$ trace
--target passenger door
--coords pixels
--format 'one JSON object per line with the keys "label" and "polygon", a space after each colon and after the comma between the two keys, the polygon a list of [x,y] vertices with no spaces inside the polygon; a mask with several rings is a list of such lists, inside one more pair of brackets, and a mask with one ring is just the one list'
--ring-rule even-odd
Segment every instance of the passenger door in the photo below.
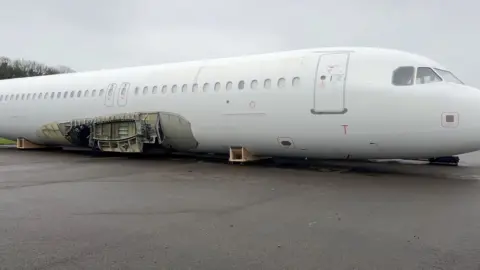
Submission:
{"label": "passenger door", "polygon": [[110,107],[114,106],[115,100],[115,95],[117,87],[117,84],[113,83],[108,86],[105,96],[105,106]]}
{"label": "passenger door", "polygon": [[124,106],[127,104],[128,98],[128,92],[130,85],[130,83],[123,82],[120,86],[119,92],[117,100],[117,105],[120,106]]}
{"label": "passenger door", "polygon": [[314,105],[311,111],[314,114],[343,114],[347,112],[345,105],[345,87],[349,56],[349,52],[335,52],[331,53],[330,52],[320,55],[317,66],[314,91]]}

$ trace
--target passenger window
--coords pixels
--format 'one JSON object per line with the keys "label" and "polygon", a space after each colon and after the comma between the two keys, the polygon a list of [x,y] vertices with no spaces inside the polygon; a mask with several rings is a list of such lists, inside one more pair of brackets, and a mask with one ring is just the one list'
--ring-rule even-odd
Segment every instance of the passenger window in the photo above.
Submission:
{"label": "passenger window", "polygon": [[19,98],[19,94],[16,95],[16,100],[20,99]]}
{"label": "passenger window", "polygon": [[86,90],[84,94],[84,97],[88,97],[89,91],[90,90]]}
{"label": "passenger window", "polygon": [[[101,89],[99,92],[99,96],[103,96],[104,92],[105,92],[104,89]],[[95,90],[94,91],[95,93]]]}
{"label": "passenger window", "polygon": [[136,87],[135,90],[135,95],[138,95],[139,93],[139,87]]}
{"label": "passenger window", "polygon": [[[61,97],[61,92],[58,92],[57,95],[57,99],[60,99]],[[28,95],[27,98],[28,100]]]}
{"label": "passenger window", "polygon": [[34,93],[32,99],[36,99],[36,93]]}
{"label": "passenger window", "polygon": [[285,80],[284,78],[280,78],[278,81],[277,86],[278,84],[278,88],[284,88],[285,86]]}
{"label": "passenger window", "polygon": [[[65,90],[64,95],[64,96],[62,97],[67,98],[68,94],[67,90],[66,92]],[[34,96],[34,98],[35,98],[35,97]]]}
{"label": "passenger window", "polygon": [[173,92],[171,93],[176,93],[177,89],[177,85],[175,83],[172,87],[171,91]]}
{"label": "passenger window", "polygon": [[25,98],[25,94],[22,94],[22,98],[20,99],[24,100]]}
{"label": "passenger window", "polygon": [[29,100],[31,96],[30,92],[28,95],[27,93],[27,100]]}
{"label": "passenger window", "polygon": [[244,86],[245,84],[243,80],[241,81],[240,81],[238,85],[238,89],[242,90],[243,88],[244,90]]}
{"label": "passenger window", "polygon": [[47,99],[48,97],[48,93],[47,91],[44,95],[44,99]]}
{"label": "passenger window", "polygon": [[228,81],[230,82],[227,82],[226,86],[226,90],[231,90],[233,85],[232,82]]}
{"label": "passenger window", "polygon": [[[148,90],[148,86],[145,86],[143,90],[143,93],[144,95],[147,94]],[[112,91],[112,90],[111,89],[111,91]],[[110,96],[110,93],[109,94]]]}
{"label": "passenger window", "polygon": [[214,88],[215,91],[218,92],[220,90],[221,86],[219,82],[216,82]]}
{"label": "passenger window", "polygon": [[[92,90],[92,97],[95,97],[96,95],[96,90],[94,90],[96,89]],[[102,88],[102,90],[103,90],[103,89]]]}
{"label": "passenger window", "polygon": [[394,85],[401,86],[412,85],[413,83],[414,74],[415,68],[411,66],[403,66],[405,67],[400,67],[393,71],[392,84]]}
{"label": "passenger window", "polygon": [[74,97],[75,93],[75,91],[71,91],[70,96],[72,99]]}
{"label": "passenger window", "polygon": [[264,88],[269,89],[270,89],[271,85],[271,80],[270,79],[266,79],[264,83]]}
{"label": "passenger window", "polygon": [[80,89],[77,93],[77,97],[81,97],[81,95],[82,91]]}
{"label": "passenger window", "polygon": [[298,77],[294,77],[292,81],[292,86],[297,87],[300,85],[300,78]]}
{"label": "passenger window", "polygon": [[[43,94],[41,93],[39,93],[38,98],[39,99],[41,99]],[[12,95],[12,97],[13,97],[13,96]]]}
{"label": "passenger window", "polygon": [[258,85],[258,81],[257,80],[253,80],[251,83],[251,87],[252,89],[256,89]]}
{"label": "passenger window", "polygon": [[198,90],[198,83],[197,85],[196,83],[192,85],[192,92],[197,92]]}
{"label": "passenger window", "polygon": [[[52,92],[50,98],[53,99],[54,99],[55,96],[55,92]],[[23,99],[23,98],[22,97],[22,99]]]}
{"label": "passenger window", "polygon": [[0,101],[3,101],[3,95],[0,95]]}
{"label": "passenger window", "polygon": [[162,93],[166,93],[167,91],[167,87],[165,84],[162,88]]}
{"label": "passenger window", "polygon": [[442,81],[442,80],[431,68],[425,67],[419,67],[418,69],[417,67],[416,84],[425,84],[429,83],[438,82]]}
{"label": "passenger window", "polygon": [[154,86],[152,90],[152,94],[156,94],[158,91],[158,87],[156,86]]}
{"label": "passenger window", "polygon": [[209,89],[209,84],[207,83],[205,83],[203,87],[203,92],[207,92]]}
{"label": "passenger window", "polygon": [[187,84],[184,84],[182,87],[182,92],[187,92]]}

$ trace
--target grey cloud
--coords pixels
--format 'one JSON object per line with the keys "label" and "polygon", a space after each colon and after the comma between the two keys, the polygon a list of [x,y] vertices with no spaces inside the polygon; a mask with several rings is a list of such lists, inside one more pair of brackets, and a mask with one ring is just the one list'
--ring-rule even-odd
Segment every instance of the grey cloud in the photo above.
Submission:
{"label": "grey cloud", "polygon": [[2,38],[0,45],[0,54],[11,57],[22,57],[54,65],[60,64],[70,66],[78,71],[229,56],[322,46],[376,46],[402,49],[427,56],[450,68],[467,82],[480,87],[477,73],[479,58],[475,54],[480,45],[476,29],[480,21],[477,11],[480,4],[470,0],[449,1],[419,0],[349,0],[327,1],[300,0],[296,1],[248,0],[161,1],[157,0],[133,1],[93,0],[75,1],[3,1],[0,22],[0,31]]}

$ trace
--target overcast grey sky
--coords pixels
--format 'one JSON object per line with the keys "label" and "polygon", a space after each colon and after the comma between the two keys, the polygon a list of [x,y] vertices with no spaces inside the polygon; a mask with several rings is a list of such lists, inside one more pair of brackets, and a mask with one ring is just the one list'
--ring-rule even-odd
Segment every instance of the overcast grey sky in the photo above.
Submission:
{"label": "overcast grey sky", "polygon": [[56,0],[15,0],[0,0],[1,13],[0,20],[0,54],[8,57],[35,60],[51,65],[65,65],[79,71],[180,61],[314,47],[331,46],[377,46],[401,49],[425,55],[447,66],[466,82],[480,87],[480,58],[478,54],[480,46],[480,2],[472,0],[330,0],[302,0],[290,1],[268,0],[131,0]]}

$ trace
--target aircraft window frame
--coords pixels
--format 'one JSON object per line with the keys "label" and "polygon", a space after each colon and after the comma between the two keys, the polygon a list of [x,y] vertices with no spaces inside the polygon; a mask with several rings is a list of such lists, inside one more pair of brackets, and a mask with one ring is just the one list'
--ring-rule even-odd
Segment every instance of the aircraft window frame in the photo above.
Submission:
{"label": "aircraft window frame", "polygon": [[[50,95],[50,99],[54,99],[55,97],[55,92],[52,92]],[[23,100],[23,97],[22,98]]]}
{"label": "aircraft window frame", "polygon": [[242,80],[241,79],[238,83],[238,88],[239,90],[243,90],[245,87],[245,82]]}
{"label": "aircraft window frame", "polygon": [[198,84],[196,83],[195,82],[192,86],[192,92],[197,92],[198,90]]}
{"label": "aircraft window frame", "polygon": [[266,89],[270,89],[271,87],[271,79],[265,79],[264,84],[264,88]]}
{"label": "aircraft window frame", "polygon": [[203,92],[207,92],[208,91],[210,86],[209,83],[204,83],[202,90],[203,88]]}
{"label": "aircraft window frame", "polygon": [[300,78],[298,77],[294,77],[292,80],[292,85],[293,87],[297,87],[300,86]]}
{"label": "aircraft window frame", "polygon": [[221,86],[220,82],[216,82],[214,86],[214,90],[217,92],[220,90]]}
{"label": "aircraft window frame", "polygon": [[79,90],[77,93],[77,97],[80,98],[82,94],[82,90]]}
{"label": "aircraft window frame", "polygon": [[286,82],[285,78],[282,77],[278,79],[277,83],[277,87],[280,88],[285,88],[286,86]]}
{"label": "aircraft window frame", "polygon": [[188,86],[187,84],[183,84],[182,87],[182,92],[185,93],[187,92]]}
{"label": "aircraft window frame", "polygon": [[155,85],[152,89],[152,94],[156,94],[158,91],[158,86]]}
{"label": "aircraft window frame", "polygon": [[255,79],[251,81],[251,83],[250,88],[253,89],[257,89],[258,85],[258,81]]}
{"label": "aircraft window frame", "polygon": [[[411,86],[415,84],[416,72],[416,67],[414,66],[400,66],[398,67],[392,71],[392,75],[391,80],[392,85],[399,86]],[[405,68],[411,69],[411,74],[410,72],[411,77],[409,82],[405,82],[399,83],[398,80],[400,78],[396,77],[396,76],[401,69],[407,69]]]}
{"label": "aircraft window frame", "polygon": [[234,84],[230,81],[229,80],[226,84],[226,90],[228,91],[232,89],[233,85]]}
{"label": "aircraft window frame", "polygon": [[89,92],[88,88],[86,91],[85,89],[84,96],[84,97],[88,97],[89,93]]}
{"label": "aircraft window frame", "polygon": [[[416,68],[415,77],[415,84],[417,85],[434,83],[443,82],[443,78],[430,67],[426,66],[419,66]],[[419,76],[418,78],[419,70],[422,69],[428,70],[430,71],[432,75],[434,75],[437,80],[425,82],[423,79],[423,82],[418,82]],[[426,77],[428,76],[424,76],[424,78]]]}
{"label": "aircraft window frame", "polygon": [[[92,97],[96,97],[96,89],[93,89],[92,92]],[[102,88],[102,90],[103,90],[103,89]]]}
{"label": "aircraft window frame", "polygon": [[[435,72],[446,82],[447,82],[462,84],[463,86],[464,82],[462,81],[450,71],[438,68],[432,68],[434,71]],[[445,73],[448,77],[449,76],[453,77],[454,80],[452,81],[448,78],[446,78]]]}

